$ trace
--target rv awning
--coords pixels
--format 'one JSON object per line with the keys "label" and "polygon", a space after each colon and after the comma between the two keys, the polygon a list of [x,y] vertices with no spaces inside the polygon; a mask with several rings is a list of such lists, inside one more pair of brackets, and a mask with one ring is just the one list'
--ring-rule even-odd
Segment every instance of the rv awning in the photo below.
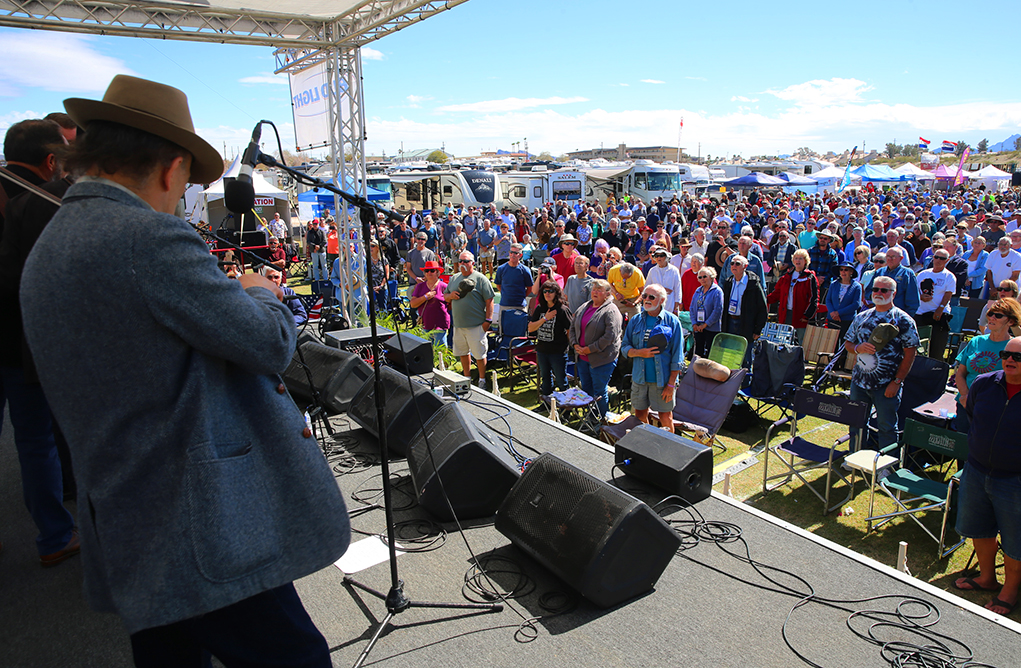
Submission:
{"label": "rv awning", "polygon": [[631,170],[632,166],[629,165],[625,166],[606,167],[594,168],[587,168],[582,170],[588,179],[592,179],[598,181],[606,181],[625,174]]}
{"label": "rv awning", "polygon": [[411,183],[421,181],[426,179],[438,177],[440,172],[411,172],[410,173],[396,172],[388,174],[391,183]]}

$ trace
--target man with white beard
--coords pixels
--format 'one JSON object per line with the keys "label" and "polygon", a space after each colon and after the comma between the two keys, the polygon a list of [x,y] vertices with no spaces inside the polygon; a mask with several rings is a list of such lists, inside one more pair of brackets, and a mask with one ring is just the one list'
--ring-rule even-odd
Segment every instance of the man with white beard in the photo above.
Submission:
{"label": "man with white beard", "polygon": [[[845,337],[845,348],[849,354],[857,354],[858,358],[852,372],[850,399],[866,402],[875,408],[876,427],[878,431],[878,447],[882,448],[897,442],[897,416],[900,404],[903,383],[913,363],[919,342],[916,324],[910,315],[893,304],[898,284],[889,276],[877,276],[873,283],[871,298],[875,306],[856,315]],[[857,436],[857,429],[849,430],[853,441]]]}

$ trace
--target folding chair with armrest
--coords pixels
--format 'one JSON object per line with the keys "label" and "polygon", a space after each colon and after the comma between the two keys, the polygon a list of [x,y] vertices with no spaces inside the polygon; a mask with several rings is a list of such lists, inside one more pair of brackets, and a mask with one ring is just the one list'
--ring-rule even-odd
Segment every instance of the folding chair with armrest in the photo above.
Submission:
{"label": "folding chair with armrest", "polygon": [[[824,515],[839,507],[852,497],[850,488],[847,497],[834,505],[830,505],[831,482],[833,474],[848,483],[840,467],[846,455],[860,448],[862,430],[858,432],[857,442],[851,445],[850,450],[840,450],[839,446],[850,440],[850,433],[838,438],[828,447],[817,445],[798,435],[798,422],[804,417],[814,417],[833,423],[850,426],[861,426],[867,418],[868,404],[837,395],[827,395],[800,388],[794,394],[794,416],[783,418],[773,423],[767,431],[764,453],[763,476],[763,494],[789,482],[795,476],[816,496],[824,503]],[[808,472],[822,469],[826,471],[824,493],[817,491],[803,475]],[[788,423],[792,425],[790,437],[774,446],[769,446],[773,431]],[[782,473],[769,475],[770,451],[786,468]],[[779,479],[783,481],[770,486],[769,481]],[[784,459],[785,454],[790,461]]]}
{"label": "folding chair with armrest", "polygon": [[[945,475],[940,475],[937,479],[918,474],[904,466],[909,449],[923,450],[945,458],[967,459],[967,435],[929,425],[909,419],[906,423],[904,433],[904,445],[901,449],[900,468],[878,482],[878,488],[893,500],[898,509],[893,512],[872,516],[873,506],[870,501],[870,512],[867,521],[870,530],[879,527],[897,517],[907,516],[911,519],[938,544],[938,557],[942,558],[949,555],[965,542],[963,538],[952,546],[945,548],[947,530],[949,522],[953,489],[959,482],[960,471],[956,472],[947,480]],[[916,515],[934,510],[942,511],[941,527],[938,538]],[[884,449],[880,454],[888,454],[898,445],[894,444]],[[873,477],[873,494],[877,485]],[[916,503],[921,504],[912,508],[907,505]]]}

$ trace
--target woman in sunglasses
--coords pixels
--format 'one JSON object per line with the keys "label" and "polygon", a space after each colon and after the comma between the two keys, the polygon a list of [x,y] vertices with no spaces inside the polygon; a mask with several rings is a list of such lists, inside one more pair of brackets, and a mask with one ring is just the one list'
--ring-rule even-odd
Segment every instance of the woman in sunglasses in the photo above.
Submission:
{"label": "woman in sunglasses", "polygon": [[417,309],[423,327],[435,344],[447,345],[446,339],[451,322],[449,306],[443,297],[448,284],[440,279],[440,274],[442,267],[437,261],[427,261],[422,268],[424,281],[416,284],[412,292],[410,303],[411,307]]}
{"label": "woman in sunglasses", "polygon": [[[1002,280],[998,287],[990,291],[989,298],[982,310],[979,317],[979,331],[984,332],[989,332],[988,311],[991,306],[999,299],[1019,299],[1019,287],[1017,283],[1009,279]],[[1015,336],[1021,334],[1021,331],[1014,331],[1010,334]]]}
{"label": "woman in sunglasses", "polygon": [[547,280],[541,285],[541,294],[531,315],[527,330],[531,334],[536,334],[536,349],[540,380],[539,394],[549,396],[554,390],[563,391],[566,387],[566,353],[569,343],[569,331],[571,324],[571,314],[567,308],[562,290],[555,281]]}
{"label": "woman in sunglasses", "polygon": [[955,426],[958,432],[968,433],[970,421],[964,407],[967,402],[968,391],[974,381],[979,375],[995,371],[1000,368],[999,352],[1003,350],[1011,336],[1009,331],[1012,326],[1016,327],[1021,321],[1021,304],[1014,298],[1009,297],[989,302],[987,313],[989,334],[972,337],[966,345],[962,347],[956,358],[955,384],[958,390],[957,416]]}
{"label": "woman in sunglasses", "polygon": [[[971,421],[968,437],[968,458],[961,471],[956,529],[962,537],[971,538],[979,563],[979,575],[973,578],[961,577],[953,585],[960,590],[997,592],[985,607],[998,614],[1009,615],[1015,608],[1021,583],[1021,396],[1021,338],[1011,338],[998,354],[1003,369],[978,376],[967,393],[965,409]],[[1001,588],[996,576],[996,554],[1000,549],[1004,555],[1004,581]],[[1018,307],[1016,301],[1008,299],[999,302],[1014,302],[1013,309]]]}

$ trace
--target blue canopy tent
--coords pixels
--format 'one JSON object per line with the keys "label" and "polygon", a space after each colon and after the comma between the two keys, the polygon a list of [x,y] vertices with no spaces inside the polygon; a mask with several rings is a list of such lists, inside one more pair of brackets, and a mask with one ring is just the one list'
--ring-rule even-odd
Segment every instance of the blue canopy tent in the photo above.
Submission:
{"label": "blue canopy tent", "polygon": [[[306,221],[315,218],[323,218],[325,209],[333,211],[335,207],[334,194],[324,189],[311,189],[299,194],[297,198],[298,202],[299,218]],[[367,200],[372,201],[384,201],[390,199],[390,195],[384,191],[368,186],[367,191]]]}
{"label": "blue canopy tent", "polygon": [[876,165],[866,164],[852,170],[851,173],[861,177],[863,182],[895,182],[900,183],[905,182],[914,181],[913,177],[909,175],[896,172],[886,165]]}
{"label": "blue canopy tent", "polygon": [[784,186],[788,185],[787,181],[761,172],[754,171],[747,175],[728,180],[723,185],[729,188],[733,187],[738,188],[744,187],[744,188],[776,186]]}
{"label": "blue canopy tent", "polygon": [[816,180],[809,177],[791,172],[783,172],[777,177],[787,182],[787,185],[793,186],[806,185],[815,185],[817,184]]}

